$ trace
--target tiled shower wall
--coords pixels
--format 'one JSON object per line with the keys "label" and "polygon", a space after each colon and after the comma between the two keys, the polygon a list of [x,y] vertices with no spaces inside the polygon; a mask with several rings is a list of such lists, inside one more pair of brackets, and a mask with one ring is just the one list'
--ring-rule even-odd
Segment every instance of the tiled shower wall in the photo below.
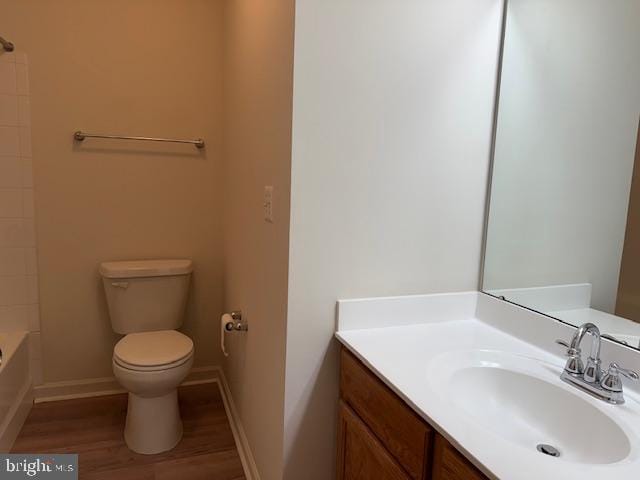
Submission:
{"label": "tiled shower wall", "polygon": [[31,138],[30,101],[27,58],[25,54],[0,52],[0,332],[20,330],[29,332],[30,358],[34,384],[42,384],[38,286],[35,236]]}

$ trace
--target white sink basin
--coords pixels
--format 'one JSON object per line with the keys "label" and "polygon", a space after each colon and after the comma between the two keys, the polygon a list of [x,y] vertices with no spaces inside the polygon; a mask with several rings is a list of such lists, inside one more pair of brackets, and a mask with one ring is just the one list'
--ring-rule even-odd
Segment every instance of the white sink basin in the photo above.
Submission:
{"label": "white sink basin", "polygon": [[557,368],[533,359],[492,351],[476,351],[448,352],[433,360],[428,377],[436,390],[473,421],[488,431],[500,436],[518,446],[535,452],[539,444],[550,445],[559,451],[559,457],[553,460],[590,464],[611,464],[624,460],[631,453],[631,443],[626,433],[611,416],[604,412],[604,408],[621,408],[604,404],[600,409],[594,401],[557,379],[560,372]]}

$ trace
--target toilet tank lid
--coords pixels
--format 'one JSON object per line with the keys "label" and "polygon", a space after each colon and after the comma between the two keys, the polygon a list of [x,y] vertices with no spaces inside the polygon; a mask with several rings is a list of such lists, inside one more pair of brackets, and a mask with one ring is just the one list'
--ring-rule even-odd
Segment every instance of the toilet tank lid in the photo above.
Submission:
{"label": "toilet tank lid", "polygon": [[193,264],[191,260],[185,259],[172,259],[168,260],[144,260],[103,262],[100,266],[100,274],[106,278],[129,278],[152,277],[183,275],[190,274],[193,270]]}

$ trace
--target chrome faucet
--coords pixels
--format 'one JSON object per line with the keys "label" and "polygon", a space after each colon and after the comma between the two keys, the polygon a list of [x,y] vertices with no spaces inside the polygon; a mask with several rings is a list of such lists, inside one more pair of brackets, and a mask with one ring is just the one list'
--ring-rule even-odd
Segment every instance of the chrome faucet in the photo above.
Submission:
{"label": "chrome faucet", "polygon": [[[556,340],[557,343],[566,347],[568,359],[561,375],[562,380],[590,394],[595,397],[613,404],[624,404],[624,398],[620,374],[637,381],[639,377],[636,372],[622,368],[617,363],[611,363],[606,374],[602,372],[600,355],[601,345],[601,335],[597,326],[591,323],[585,323],[579,327],[569,344],[561,340]],[[581,351],[581,342],[587,333],[593,335],[591,350],[585,366],[582,360]]]}

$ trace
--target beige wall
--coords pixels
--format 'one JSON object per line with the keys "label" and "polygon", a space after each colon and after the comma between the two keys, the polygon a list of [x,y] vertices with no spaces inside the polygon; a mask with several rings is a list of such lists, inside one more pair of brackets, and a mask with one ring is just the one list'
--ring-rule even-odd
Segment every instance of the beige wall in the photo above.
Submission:
{"label": "beige wall", "polygon": [[502,1],[498,0],[377,0],[364,3],[357,0],[296,0],[296,18],[290,255],[285,404],[285,479],[326,480],[334,477],[338,379],[337,344],[333,339],[336,300],[340,298],[393,295],[477,289],[480,258]]}
{"label": "beige wall", "polygon": [[[41,308],[45,382],[111,376],[112,346],[117,337],[111,331],[97,269],[99,261],[152,257],[193,257],[196,271],[184,329],[196,339],[197,365],[220,363],[217,345],[222,296],[220,161],[222,130],[221,114],[222,2],[213,0],[110,0],[0,0],[1,33],[29,55],[30,69],[36,209],[39,252]],[[203,153],[192,147],[89,140],[79,147],[70,139],[75,129],[173,137],[205,137],[208,146]]]}
{"label": "beige wall", "polygon": [[[228,341],[229,357],[225,365],[225,371],[262,480],[278,480],[282,478],[282,457],[286,315],[291,142],[291,118],[294,0],[234,0],[226,2],[225,99],[225,137],[227,141],[225,152],[225,305],[227,309],[241,309],[250,326],[248,334],[237,334]],[[265,185],[274,185],[274,224],[263,221],[263,189]]]}

